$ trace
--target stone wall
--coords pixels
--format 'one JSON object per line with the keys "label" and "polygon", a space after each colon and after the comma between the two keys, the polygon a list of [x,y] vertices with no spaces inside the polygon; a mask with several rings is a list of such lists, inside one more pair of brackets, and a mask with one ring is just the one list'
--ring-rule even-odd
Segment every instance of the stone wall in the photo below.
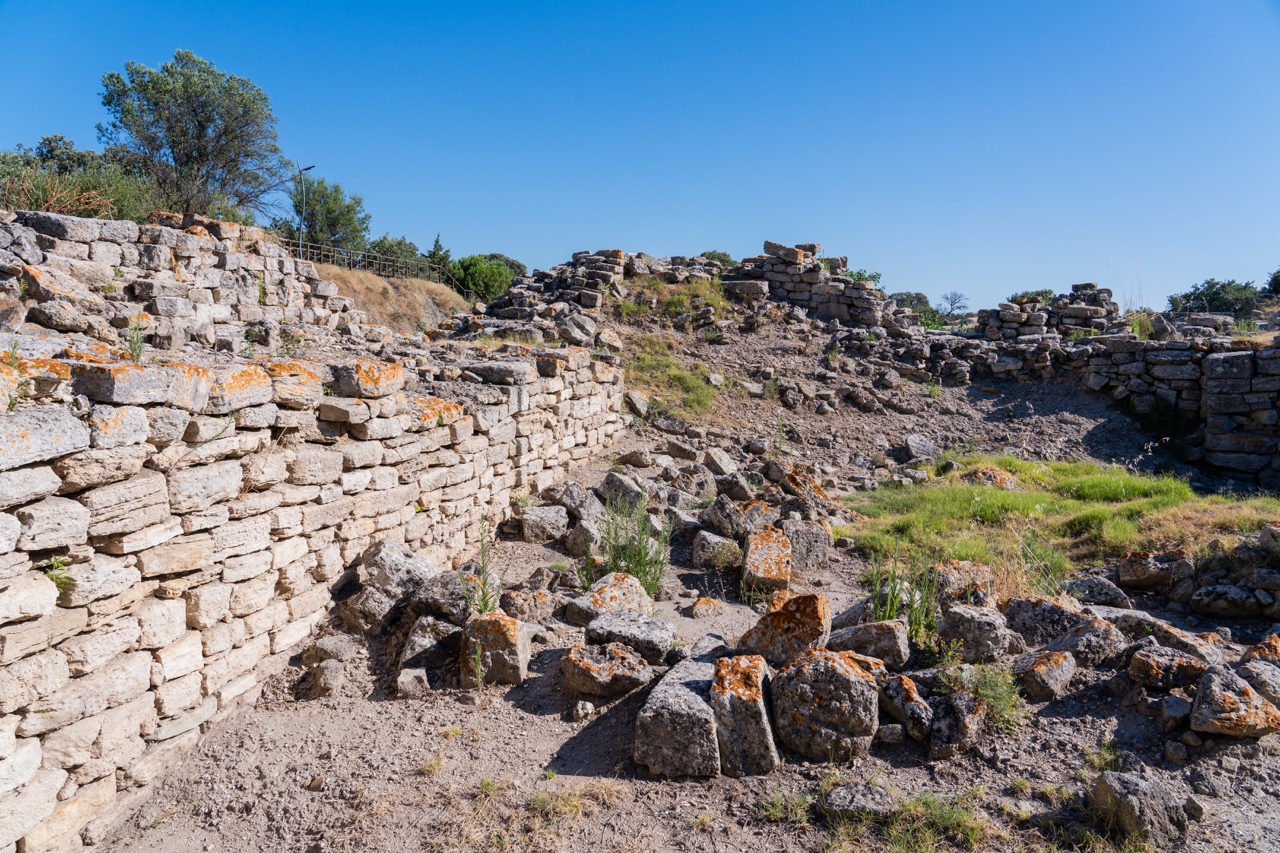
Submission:
{"label": "stone wall", "polygon": [[[520,496],[549,486],[572,462],[610,444],[621,426],[622,373],[577,348],[536,351],[514,346],[490,358],[411,370],[389,361],[349,360],[329,365],[289,360],[192,360],[162,364],[111,361],[64,346],[43,363],[41,394],[0,418],[0,852],[70,850],[102,840],[207,728],[257,697],[264,679],[279,670],[325,614],[361,552],[376,539],[400,541],[446,566],[469,556],[485,516],[495,526]],[[10,373],[36,371],[35,360],[14,356]],[[433,395],[410,390],[427,375]]]}
{"label": "stone wall", "polygon": [[1072,285],[1071,293],[1057,296],[1049,302],[1021,301],[1000,303],[997,308],[978,310],[975,327],[988,338],[994,340],[1009,340],[1051,334],[1072,336],[1100,334],[1112,328],[1120,319],[1119,307],[1112,299],[1112,291],[1092,283]]}

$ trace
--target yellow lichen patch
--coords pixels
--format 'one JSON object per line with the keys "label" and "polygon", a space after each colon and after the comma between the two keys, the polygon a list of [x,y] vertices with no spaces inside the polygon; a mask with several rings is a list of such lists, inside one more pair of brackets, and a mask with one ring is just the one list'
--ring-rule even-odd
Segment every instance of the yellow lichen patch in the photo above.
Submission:
{"label": "yellow lichen patch", "polygon": [[410,410],[419,422],[429,427],[440,425],[450,425],[465,416],[465,409],[458,403],[428,396],[411,396],[408,401]]}
{"label": "yellow lichen patch", "polygon": [[505,646],[514,646],[519,640],[519,620],[496,611],[475,616],[467,625],[468,635],[472,641],[487,649],[494,649]]}
{"label": "yellow lichen patch", "polygon": [[743,585],[751,589],[761,590],[784,589],[789,585],[792,573],[792,558],[790,541],[782,531],[772,526],[767,526],[748,535],[743,572]]}
{"label": "yellow lichen patch", "polygon": [[1017,488],[1017,482],[1012,474],[992,467],[984,467],[977,470],[964,474],[961,479],[967,482],[1013,491]]}
{"label": "yellow lichen patch", "polygon": [[352,371],[359,389],[363,395],[378,397],[392,393],[404,386],[405,374],[402,366],[394,363],[371,360],[357,360],[352,366]]}
{"label": "yellow lichen patch", "polygon": [[773,612],[782,608],[786,602],[795,597],[795,593],[789,590],[775,590],[771,595],[767,604],[767,612]]}
{"label": "yellow lichen patch", "polygon": [[300,379],[309,382],[321,382],[323,378],[322,374],[313,368],[309,363],[297,360],[272,360],[262,362],[263,369],[273,378],[287,377]]}
{"label": "yellow lichen patch", "polygon": [[49,381],[65,381],[70,379],[70,366],[66,362],[52,359],[37,358],[27,358],[17,357],[15,361],[18,375],[26,379]]}
{"label": "yellow lichen patch", "polygon": [[717,659],[715,676],[711,689],[712,693],[722,696],[732,695],[746,702],[758,702],[762,699],[765,668],[765,659],[758,655],[743,655]]}
{"label": "yellow lichen patch", "polygon": [[1070,655],[1065,652],[1059,652],[1047,651],[1038,655],[1033,661],[1030,667],[1031,671],[1036,674],[1042,674],[1048,670],[1057,668],[1065,664]]}
{"label": "yellow lichen patch", "polygon": [[1265,637],[1262,641],[1246,650],[1241,659],[1242,663],[1258,660],[1280,663],[1280,635],[1272,633]]}

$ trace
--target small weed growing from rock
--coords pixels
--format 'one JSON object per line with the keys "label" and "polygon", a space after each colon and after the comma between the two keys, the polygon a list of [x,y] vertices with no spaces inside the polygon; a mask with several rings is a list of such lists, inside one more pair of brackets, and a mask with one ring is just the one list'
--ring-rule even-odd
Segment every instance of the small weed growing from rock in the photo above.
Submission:
{"label": "small weed growing from rock", "polygon": [[1086,746],[1083,750],[1083,755],[1088,766],[1097,771],[1116,771],[1120,769],[1120,752],[1118,743],[1113,739],[1101,740],[1096,748]]}
{"label": "small weed growing from rock", "polygon": [[939,679],[939,688],[945,692],[956,692],[966,689],[983,700],[986,706],[986,719],[994,728],[1005,733],[1012,733],[1029,717],[1030,713],[1018,689],[1011,670],[1008,666],[999,664],[976,665],[968,675]]}
{"label": "small weed growing from rock", "polygon": [[667,565],[669,545],[673,530],[669,521],[656,531],[643,504],[631,505],[623,501],[610,501],[600,527],[601,541],[584,556],[581,579],[586,587],[597,578],[613,572],[625,572],[636,578],[651,597],[656,597]]}

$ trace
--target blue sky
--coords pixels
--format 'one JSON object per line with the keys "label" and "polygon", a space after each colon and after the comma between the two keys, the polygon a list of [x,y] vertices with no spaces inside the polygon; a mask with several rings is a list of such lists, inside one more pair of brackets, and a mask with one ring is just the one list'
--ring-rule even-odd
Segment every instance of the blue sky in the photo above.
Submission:
{"label": "blue sky", "polygon": [[94,146],[103,73],[133,59],[155,67],[183,47],[261,85],[273,100],[286,153],[364,196],[376,233],[406,234],[425,248],[438,232],[455,254],[500,251],[544,268],[576,250],[615,247],[664,255],[723,249],[737,256],[759,253],[762,240],[816,241],[860,267],[882,271],[887,290],[966,293],[977,308],[1020,290],[1098,280],[1123,302],[1163,307],[1167,295],[1208,277],[1262,280],[1280,265],[1280,5],[1274,2],[1067,2],[757,3],[753,2],[539,3],[181,3],[0,0],[10,96],[0,124],[0,148],[58,133]]}

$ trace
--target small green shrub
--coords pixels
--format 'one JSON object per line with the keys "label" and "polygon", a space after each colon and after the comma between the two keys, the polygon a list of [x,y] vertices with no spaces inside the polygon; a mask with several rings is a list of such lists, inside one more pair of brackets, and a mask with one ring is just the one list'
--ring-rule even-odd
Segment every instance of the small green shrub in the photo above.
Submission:
{"label": "small green shrub", "polygon": [[501,295],[510,285],[514,277],[512,269],[506,264],[497,260],[489,261],[482,255],[470,255],[452,262],[449,270],[462,289],[473,291],[481,301],[489,302]]}
{"label": "small green shrub", "polygon": [[1092,769],[1100,772],[1105,771],[1116,771],[1121,768],[1119,743],[1113,739],[1109,738],[1099,741],[1097,748],[1085,746],[1082,752],[1086,763]]}
{"label": "small green shrub", "polygon": [[459,570],[459,575],[463,588],[464,599],[469,609],[477,615],[492,612],[498,609],[503,582],[502,578],[496,576],[490,566],[487,517],[481,518],[479,553],[474,574],[469,574],[464,570]]}
{"label": "small green shrub", "polygon": [[939,678],[939,688],[944,692],[955,692],[967,690],[984,701],[986,708],[986,722],[997,730],[1010,735],[1031,715],[1016,685],[1012,671],[1008,666],[997,664],[976,665],[970,672]]}
{"label": "small green shrub", "polygon": [[812,796],[796,793],[789,794],[775,793],[759,802],[757,812],[760,819],[767,822],[800,825],[806,824],[809,819],[809,807],[812,801]]}

